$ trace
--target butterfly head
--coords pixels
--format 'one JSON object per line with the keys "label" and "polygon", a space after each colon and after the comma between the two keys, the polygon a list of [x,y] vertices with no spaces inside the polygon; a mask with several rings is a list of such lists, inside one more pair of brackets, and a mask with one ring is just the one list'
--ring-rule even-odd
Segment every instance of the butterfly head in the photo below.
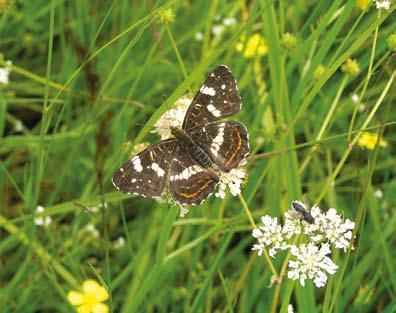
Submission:
{"label": "butterfly head", "polygon": [[187,138],[188,136],[186,132],[181,129],[177,127],[172,127],[171,125],[170,130],[171,128],[171,134],[180,142],[184,142],[189,139]]}

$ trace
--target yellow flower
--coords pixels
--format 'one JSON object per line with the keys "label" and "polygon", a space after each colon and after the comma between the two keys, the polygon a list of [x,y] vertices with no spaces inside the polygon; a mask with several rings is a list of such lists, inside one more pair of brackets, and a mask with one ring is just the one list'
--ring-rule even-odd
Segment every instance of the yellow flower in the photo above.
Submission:
{"label": "yellow flower", "polygon": [[298,44],[298,40],[296,36],[288,32],[282,35],[281,42],[285,48],[289,49],[290,50],[294,50]]}
{"label": "yellow flower", "polygon": [[82,288],[82,292],[74,291],[68,292],[67,297],[68,301],[74,306],[75,306],[78,313],[108,313],[109,309],[107,305],[101,302],[108,301],[109,295],[106,289],[100,285],[94,280],[89,279],[83,282]]}
{"label": "yellow flower", "polygon": [[368,0],[357,0],[356,3],[356,7],[363,11],[369,10],[368,9],[370,6],[370,2],[372,1]]}
{"label": "yellow flower", "polygon": [[169,9],[165,9],[159,12],[158,15],[159,21],[163,24],[170,24],[174,22],[175,18],[175,16],[171,8],[167,8]]}
{"label": "yellow flower", "polygon": [[326,68],[321,64],[319,64],[317,68],[315,70],[313,74],[313,76],[315,80],[319,80],[320,78],[324,73]]}
{"label": "yellow flower", "polygon": [[379,146],[384,147],[388,146],[387,145],[387,142],[383,139],[378,137],[378,135],[374,133],[366,132],[362,132],[358,140],[358,145],[366,148],[372,150],[374,149],[376,145],[378,140],[379,140]]}
{"label": "yellow flower", "polygon": [[391,51],[396,51],[396,33],[394,33],[390,35],[387,39],[388,46]]}
{"label": "yellow flower", "polygon": [[243,52],[245,58],[251,58],[255,56],[256,55],[263,56],[267,54],[268,52],[268,46],[266,41],[264,37],[257,33],[255,33],[249,37],[246,43],[245,44],[246,38],[245,36],[241,36],[241,37],[240,41],[236,44],[236,50],[240,52],[244,51]]}
{"label": "yellow flower", "polygon": [[357,76],[360,72],[360,68],[358,63],[357,61],[350,58],[342,65],[341,69],[344,73],[349,74],[353,76]]}

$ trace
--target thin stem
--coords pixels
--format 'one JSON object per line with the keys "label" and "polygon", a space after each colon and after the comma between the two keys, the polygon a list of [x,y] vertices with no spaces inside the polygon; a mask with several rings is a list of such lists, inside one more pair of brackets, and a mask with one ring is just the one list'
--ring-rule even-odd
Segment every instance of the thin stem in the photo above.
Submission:
{"label": "thin stem", "polygon": [[[183,73],[184,78],[187,79],[188,76],[186,70],[180,53],[178,49],[172,33],[168,24],[165,24],[165,27],[170,40],[173,48],[175,52],[177,58],[181,69]],[[192,90],[190,86],[189,88],[189,92],[192,93]]]}
{"label": "thin stem", "polygon": [[[253,229],[257,228],[256,227],[256,225],[248,207],[248,206],[242,194],[238,194],[240,200],[246,214]],[[271,272],[272,272],[273,276],[278,277],[277,271],[276,270],[265,248],[263,250],[263,255],[265,260],[269,267]]]}
{"label": "thin stem", "polygon": [[[316,141],[321,140],[326,129],[327,128],[331,118],[333,115],[338,104],[343,91],[347,80],[347,76],[344,76],[343,80],[341,82],[335,98],[330,108],[320,129],[316,137]],[[300,173],[302,173],[311,160],[313,156],[313,154],[317,149],[317,145],[314,145],[311,149],[310,153],[308,155],[302,164],[299,170]]]}
{"label": "thin stem", "polygon": [[358,140],[363,129],[367,127],[370,122],[384,99],[392,84],[395,76],[396,75],[396,71],[394,71],[391,76],[386,86],[367,118],[362,125],[359,132],[353,139],[347,147],[345,151],[335,169],[332,174],[328,177],[325,185],[320,194],[316,199],[315,204],[319,203],[319,202],[324,196],[328,188],[332,183],[342,168],[351,151],[352,151],[353,146]]}
{"label": "thin stem", "polygon": [[[276,311],[279,299],[280,290],[282,281],[282,277],[284,277],[285,273],[287,268],[288,262],[291,256],[290,250],[288,250],[285,260],[283,262],[280,273],[278,279],[278,281],[276,283],[275,289],[271,306],[271,310],[270,313],[275,313]],[[297,241],[298,241],[299,237],[298,235],[294,240],[292,244],[294,245]]]}
{"label": "thin stem", "polygon": [[379,27],[376,27],[375,29],[373,42],[370,59],[369,65],[365,82],[361,93],[358,100],[355,105],[351,120],[349,127],[348,140],[349,141],[351,140],[352,132],[356,117],[359,108],[363,97],[366,91],[372,72],[372,71],[374,60],[376,45]]}

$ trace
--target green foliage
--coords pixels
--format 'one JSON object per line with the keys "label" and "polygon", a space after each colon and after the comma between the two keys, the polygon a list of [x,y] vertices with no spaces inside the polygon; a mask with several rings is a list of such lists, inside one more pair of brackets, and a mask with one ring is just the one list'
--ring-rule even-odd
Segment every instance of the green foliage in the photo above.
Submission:
{"label": "green foliage", "polygon": [[[1,312],[71,312],[66,296],[69,291],[79,289],[84,279],[94,278],[110,292],[109,308],[114,312],[286,312],[290,302],[296,312],[393,312],[396,300],[395,201],[395,88],[394,27],[396,3],[388,10],[379,11],[372,6],[363,11],[356,7],[356,0],[342,1],[184,1],[0,1],[0,68],[11,70],[8,84],[0,84],[0,189],[0,294]],[[129,147],[141,142],[159,140],[149,133],[155,121],[183,94],[196,91],[207,74],[218,64],[227,64],[237,78],[244,108],[235,118],[245,123],[249,128],[251,152],[247,165],[249,176],[241,197],[211,198],[198,207],[192,207],[186,218],[178,218],[178,208],[160,205],[149,199],[124,195],[114,190],[110,180],[112,173],[128,157]],[[264,213],[280,217],[294,199],[301,199],[304,193],[323,208],[333,207],[358,224],[354,250],[335,256],[339,269],[320,290],[309,283],[305,288],[286,278],[269,288],[272,273],[265,259],[250,251],[253,244],[251,216],[257,222]],[[376,145],[374,151],[360,146],[359,133],[363,130],[383,136],[387,146]],[[44,216],[35,212],[39,204],[53,221],[46,227],[36,225],[35,220]],[[262,36],[260,52],[246,53],[252,46],[248,39],[256,34]],[[353,75],[346,75],[340,68],[346,64],[353,67]],[[92,223],[100,233],[97,237],[86,227]],[[226,17],[235,17],[236,24],[222,23]],[[273,266],[278,273],[282,265],[278,257]],[[119,237],[126,238],[120,248]]]}

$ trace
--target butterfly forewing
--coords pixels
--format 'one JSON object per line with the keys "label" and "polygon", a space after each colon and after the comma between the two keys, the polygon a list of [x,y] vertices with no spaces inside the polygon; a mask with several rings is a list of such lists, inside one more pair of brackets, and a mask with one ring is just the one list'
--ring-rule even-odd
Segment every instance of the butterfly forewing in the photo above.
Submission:
{"label": "butterfly forewing", "polygon": [[137,194],[148,197],[160,196],[161,195],[165,185],[165,181],[168,173],[170,164],[177,146],[177,143],[175,139],[168,139],[153,145],[136,155],[126,162],[115,172],[112,178],[113,185],[119,190],[125,193]]}
{"label": "butterfly forewing", "polygon": [[236,81],[230,70],[225,65],[220,65],[209,75],[195,96],[187,111],[183,124],[183,129],[188,131],[193,129],[200,125],[204,125],[222,118],[237,113],[241,108],[241,99],[239,95]]}
{"label": "butterfly forewing", "polygon": [[211,157],[214,163],[222,170],[227,172],[236,167],[246,158],[249,152],[248,133],[246,127],[241,123],[234,121],[226,121],[222,122],[217,122],[194,129],[191,136],[195,142],[205,149],[205,150]]}
{"label": "butterfly forewing", "polygon": [[190,156],[184,151],[183,147],[180,146],[175,154],[170,167],[169,178],[169,189],[172,196],[175,200],[182,204],[193,204],[191,205],[199,204],[211,194],[213,193],[218,182],[219,178],[213,171],[202,167],[192,160]]}

